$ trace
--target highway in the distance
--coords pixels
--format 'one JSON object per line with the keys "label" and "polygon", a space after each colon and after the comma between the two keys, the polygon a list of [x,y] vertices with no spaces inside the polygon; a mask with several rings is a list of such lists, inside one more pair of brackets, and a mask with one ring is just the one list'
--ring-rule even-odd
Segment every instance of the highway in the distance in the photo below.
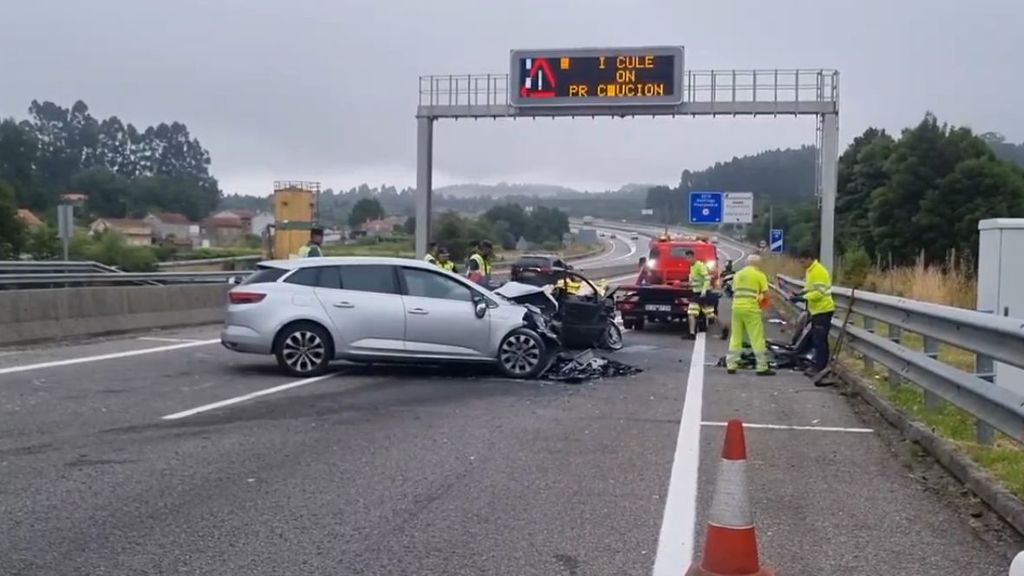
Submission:
{"label": "highway in the distance", "polygon": [[714,486],[725,421],[738,416],[746,422],[751,497],[764,558],[786,575],[1005,575],[1009,557],[1022,543],[987,511],[964,498],[942,470],[904,443],[877,417],[832,390],[815,389],[802,375],[729,376],[713,365],[726,349],[718,338],[682,341],[677,332],[657,328],[625,334],[626,347],[612,357],[645,369],[641,375],[575,385],[503,379],[486,370],[341,365],[327,377],[297,381],[278,372],[272,359],[234,354],[220,347],[216,325],[0,350],[0,575],[272,575],[680,575],[701,547],[707,509]]}

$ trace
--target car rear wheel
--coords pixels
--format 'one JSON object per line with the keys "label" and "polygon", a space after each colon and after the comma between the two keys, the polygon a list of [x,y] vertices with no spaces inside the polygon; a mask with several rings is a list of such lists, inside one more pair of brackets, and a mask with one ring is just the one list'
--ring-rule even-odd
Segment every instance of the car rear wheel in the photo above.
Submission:
{"label": "car rear wheel", "polygon": [[333,357],[333,345],[327,331],[320,326],[312,323],[298,323],[286,327],[280,334],[276,340],[274,351],[279,367],[292,376],[307,377],[320,375],[326,372]]}
{"label": "car rear wheel", "polygon": [[499,368],[504,375],[513,378],[534,378],[544,369],[547,356],[546,347],[540,336],[531,330],[524,328],[519,328],[509,333],[500,343],[497,358]]}

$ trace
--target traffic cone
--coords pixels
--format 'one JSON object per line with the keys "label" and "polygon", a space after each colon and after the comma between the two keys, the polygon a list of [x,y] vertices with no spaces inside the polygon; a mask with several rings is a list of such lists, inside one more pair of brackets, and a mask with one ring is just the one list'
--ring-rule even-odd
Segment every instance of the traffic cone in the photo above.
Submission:
{"label": "traffic cone", "polygon": [[720,468],[706,529],[702,562],[693,564],[687,572],[686,576],[774,576],[774,570],[760,566],[756,535],[747,489],[745,441],[742,422],[738,418],[728,421]]}
{"label": "traffic cone", "polygon": [[1021,552],[1016,555],[1011,564],[1009,571],[1009,576],[1024,576],[1024,552]]}

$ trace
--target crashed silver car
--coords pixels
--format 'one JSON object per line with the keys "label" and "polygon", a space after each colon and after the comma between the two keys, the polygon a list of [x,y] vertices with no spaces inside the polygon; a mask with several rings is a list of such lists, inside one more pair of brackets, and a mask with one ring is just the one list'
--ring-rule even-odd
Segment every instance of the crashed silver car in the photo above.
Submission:
{"label": "crashed silver car", "polygon": [[534,378],[546,368],[549,358],[546,319],[533,307],[516,304],[463,278],[422,261],[393,258],[335,257],[262,262],[251,276],[230,291],[221,342],[228,349],[244,353],[275,355],[281,368],[293,376],[308,377],[324,373],[332,360],[434,364],[449,362],[494,363],[507,377]]}

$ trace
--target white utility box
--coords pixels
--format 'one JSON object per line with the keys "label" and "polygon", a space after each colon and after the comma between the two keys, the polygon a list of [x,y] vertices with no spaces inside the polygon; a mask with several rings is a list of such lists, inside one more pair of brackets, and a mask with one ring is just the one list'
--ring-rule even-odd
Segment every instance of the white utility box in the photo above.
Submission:
{"label": "white utility box", "polygon": [[[977,310],[996,315],[1024,319],[1024,219],[998,218],[979,221],[978,226],[980,236],[979,243]],[[995,366],[996,385],[1024,395],[1024,370],[997,362]]]}

